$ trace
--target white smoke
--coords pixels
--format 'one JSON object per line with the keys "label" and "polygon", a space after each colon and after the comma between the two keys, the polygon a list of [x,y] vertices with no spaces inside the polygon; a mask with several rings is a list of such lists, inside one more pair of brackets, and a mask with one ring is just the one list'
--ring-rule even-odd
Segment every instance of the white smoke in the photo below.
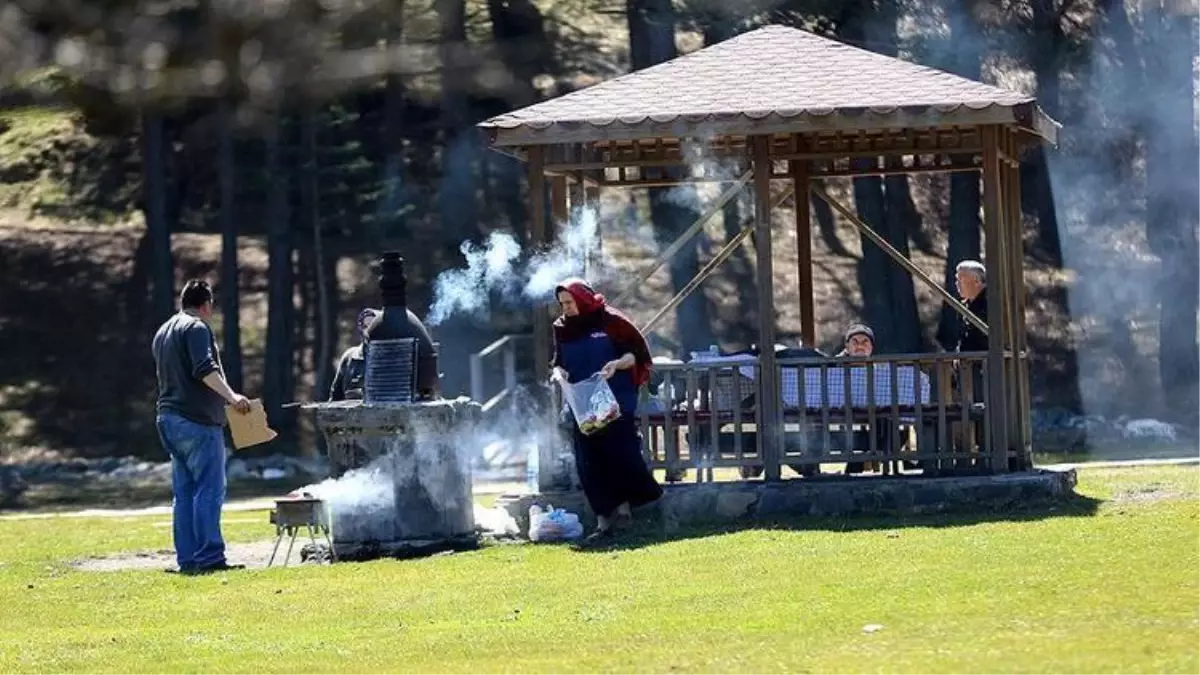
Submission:
{"label": "white smoke", "polygon": [[467,263],[467,268],[445,270],[434,281],[434,299],[427,318],[428,323],[437,325],[456,313],[477,312],[487,309],[491,291],[507,293],[517,276],[515,267],[520,254],[520,245],[511,234],[503,232],[492,232],[483,246],[478,246],[469,241],[462,243],[460,249]]}
{"label": "white smoke", "polygon": [[598,210],[590,206],[573,210],[571,219],[562,226],[556,240],[549,250],[537,253],[524,262],[520,262],[521,250],[517,239],[506,232],[493,232],[481,246],[465,241],[460,248],[466,260],[466,268],[445,270],[434,280],[434,295],[427,323],[436,326],[455,314],[468,313],[487,318],[494,301],[510,306],[523,306],[548,299],[557,283],[566,277],[587,275],[594,283],[605,278],[612,268],[611,260],[603,254],[600,244],[600,222]]}
{"label": "white smoke", "polygon": [[[532,398],[519,391],[513,399],[513,414],[494,416],[496,423],[485,425],[463,424],[450,429],[439,429],[414,417],[414,423],[393,437],[378,439],[388,450],[367,466],[298,490],[323,500],[335,542],[392,542],[399,536],[414,538],[413,532],[400,532],[404,524],[428,521],[430,529],[441,530],[452,524],[446,518],[471,516],[472,521],[458,523],[462,527],[482,526],[485,533],[507,535],[509,527],[494,527],[502,518],[492,513],[484,523],[474,520],[481,509],[475,504],[461,501],[470,493],[466,485],[486,448],[491,450],[490,463],[522,464],[529,455],[535,455],[544,447],[549,448],[548,456],[568,457],[566,439],[560,434],[555,418],[528,414]],[[420,489],[403,491],[397,504],[397,478],[403,483],[415,478]],[[398,509],[406,512],[403,521],[397,518]],[[413,508],[423,512],[414,517]],[[457,463],[448,469],[447,462]]]}
{"label": "white smoke", "polygon": [[668,190],[663,199],[667,202],[693,212],[699,216],[732,181],[736,181],[745,170],[737,159],[717,155],[709,143],[703,140],[694,139],[683,144],[681,151],[687,166],[687,176],[698,179],[698,183],[686,183],[678,185]]}
{"label": "white smoke", "polygon": [[602,252],[600,246],[599,213],[593,208],[581,208],[562,231],[555,244],[549,251],[535,255],[529,264],[522,294],[525,299],[535,301],[548,297],[559,282],[568,277],[585,275],[589,266],[602,263]]}
{"label": "white smoke", "polygon": [[298,493],[306,492],[324,501],[329,524],[339,539],[350,541],[389,541],[393,539],[396,528],[395,510],[394,469],[392,457],[384,455],[365,467],[349,471],[340,477],[327,479],[321,483],[301,488]]}

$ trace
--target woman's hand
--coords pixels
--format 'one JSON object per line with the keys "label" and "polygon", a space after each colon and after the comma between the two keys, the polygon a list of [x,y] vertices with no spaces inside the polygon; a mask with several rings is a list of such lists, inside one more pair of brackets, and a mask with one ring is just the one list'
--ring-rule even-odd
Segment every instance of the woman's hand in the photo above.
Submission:
{"label": "woman's hand", "polygon": [[619,368],[619,360],[614,360],[606,363],[601,369],[599,373],[603,379],[607,380],[611,378]]}
{"label": "woman's hand", "polygon": [[631,368],[635,363],[635,357],[631,354],[627,353],[618,359],[607,362],[598,373],[606,380],[610,379],[618,370],[623,370]]}
{"label": "woman's hand", "polygon": [[560,382],[564,384],[568,383],[568,373],[561,367],[555,366],[552,371],[550,378],[552,382]]}

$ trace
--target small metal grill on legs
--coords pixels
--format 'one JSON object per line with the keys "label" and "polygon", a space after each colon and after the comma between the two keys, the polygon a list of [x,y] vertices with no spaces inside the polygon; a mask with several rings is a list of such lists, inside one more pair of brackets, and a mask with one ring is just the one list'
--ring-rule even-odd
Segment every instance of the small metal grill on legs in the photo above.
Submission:
{"label": "small metal grill on legs", "polygon": [[313,545],[317,544],[316,534],[320,533],[328,544],[330,560],[336,562],[336,557],[330,536],[330,530],[323,501],[307,494],[296,497],[288,497],[275,500],[275,507],[270,514],[270,522],[276,526],[277,538],[268,565],[272,566],[282,540],[286,537],[290,537],[289,546],[282,565],[287,566],[297,537],[302,529],[306,530]]}

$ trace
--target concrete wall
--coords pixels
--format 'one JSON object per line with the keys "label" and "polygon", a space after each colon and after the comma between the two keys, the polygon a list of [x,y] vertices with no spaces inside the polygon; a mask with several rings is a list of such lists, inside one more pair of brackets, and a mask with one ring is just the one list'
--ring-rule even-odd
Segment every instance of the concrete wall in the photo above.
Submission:
{"label": "concrete wall", "polygon": [[[938,478],[910,477],[859,477],[789,480],[773,483],[749,481],[667,485],[662,499],[639,510],[638,517],[658,519],[667,531],[691,524],[720,522],[763,521],[793,517],[883,516],[954,512],[982,512],[1011,510],[1069,499],[1074,493],[1076,474],[1073,469],[1060,471],[1039,470],[1000,475]],[[505,495],[497,500],[517,521],[524,533],[528,527],[528,511],[531,504],[551,505],[580,514],[589,526],[595,521],[581,492],[565,491],[526,495]]]}

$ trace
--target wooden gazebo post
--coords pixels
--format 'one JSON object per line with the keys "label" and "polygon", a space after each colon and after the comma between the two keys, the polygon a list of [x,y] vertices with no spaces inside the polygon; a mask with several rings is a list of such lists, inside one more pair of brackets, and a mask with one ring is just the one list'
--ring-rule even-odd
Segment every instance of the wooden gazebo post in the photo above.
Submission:
{"label": "wooden gazebo post", "polygon": [[1026,326],[1026,289],[1024,277],[1023,232],[1020,186],[1020,145],[1015,133],[1007,128],[1005,151],[1006,207],[1010,216],[1008,225],[1014,253],[1010,258],[1012,269],[1010,294],[1015,303],[1013,312],[1015,331],[1014,352],[1017,356],[1012,380],[1017,388],[1015,398],[1017,415],[1014,428],[1015,440],[1022,468],[1030,468],[1032,464],[1031,400],[1027,351],[1028,345]]}
{"label": "wooden gazebo post", "polygon": [[992,453],[991,463],[994,470],[1001,471],[1007,469],[1008,441],[1009,430],[1007,426],[1009,402],[1006,395],[1004,353],[1007,347],[1011,320],[1007,301],[1008,273],[1006,269],[1008,244],[1003,237],[1005,209],[1003,204],[1000,147],[1000,128],[994,125],[985,125],[980,132],[983,144],[982,169],[984,213],[985,253],[988,280],[986,288],[990,329],[986,367],[987,409],[989,442]]}
{"label": "wooden gazebo post", "polygon": [[763,135],[752,136],[752,164],[754,180],[755,220],[756,283],[758,292],[758,321],[759,357],[757,406],[759,418],[757,432],[759,459],[764,465],[764,478],[770,482],[781,479],[782,428],[780,416],[779,374],[775,352],[776,334],[776,316],[774,298],[770,184],[772,169],[770,154],[770,137]]}
{"label": "wooden gazebo post", "polygon": [[801,325],[801,335],[804,345],[811,348],[816,347],[815,310],[812,265],[812,237],[810,203],[808,190],[810,178],[808,162],[792,160],[789,163],[789,173],[793,186],[794,209],[797,244],[798,289],[799,313]]}
{"label": "wooden gazebo post", "polygon": [[[530,245],[535,250],[553,241],[545,209],[545,197],[546,185],[544,169],[544,148],[540,146],[529,146],[528,151],[527,177],[529,200],[530,228]],[[549,312],[543,307],[536,307],[534,311],[533,324],[534,373],[537,382],[546,382],[549,376],[550,332]]]}

